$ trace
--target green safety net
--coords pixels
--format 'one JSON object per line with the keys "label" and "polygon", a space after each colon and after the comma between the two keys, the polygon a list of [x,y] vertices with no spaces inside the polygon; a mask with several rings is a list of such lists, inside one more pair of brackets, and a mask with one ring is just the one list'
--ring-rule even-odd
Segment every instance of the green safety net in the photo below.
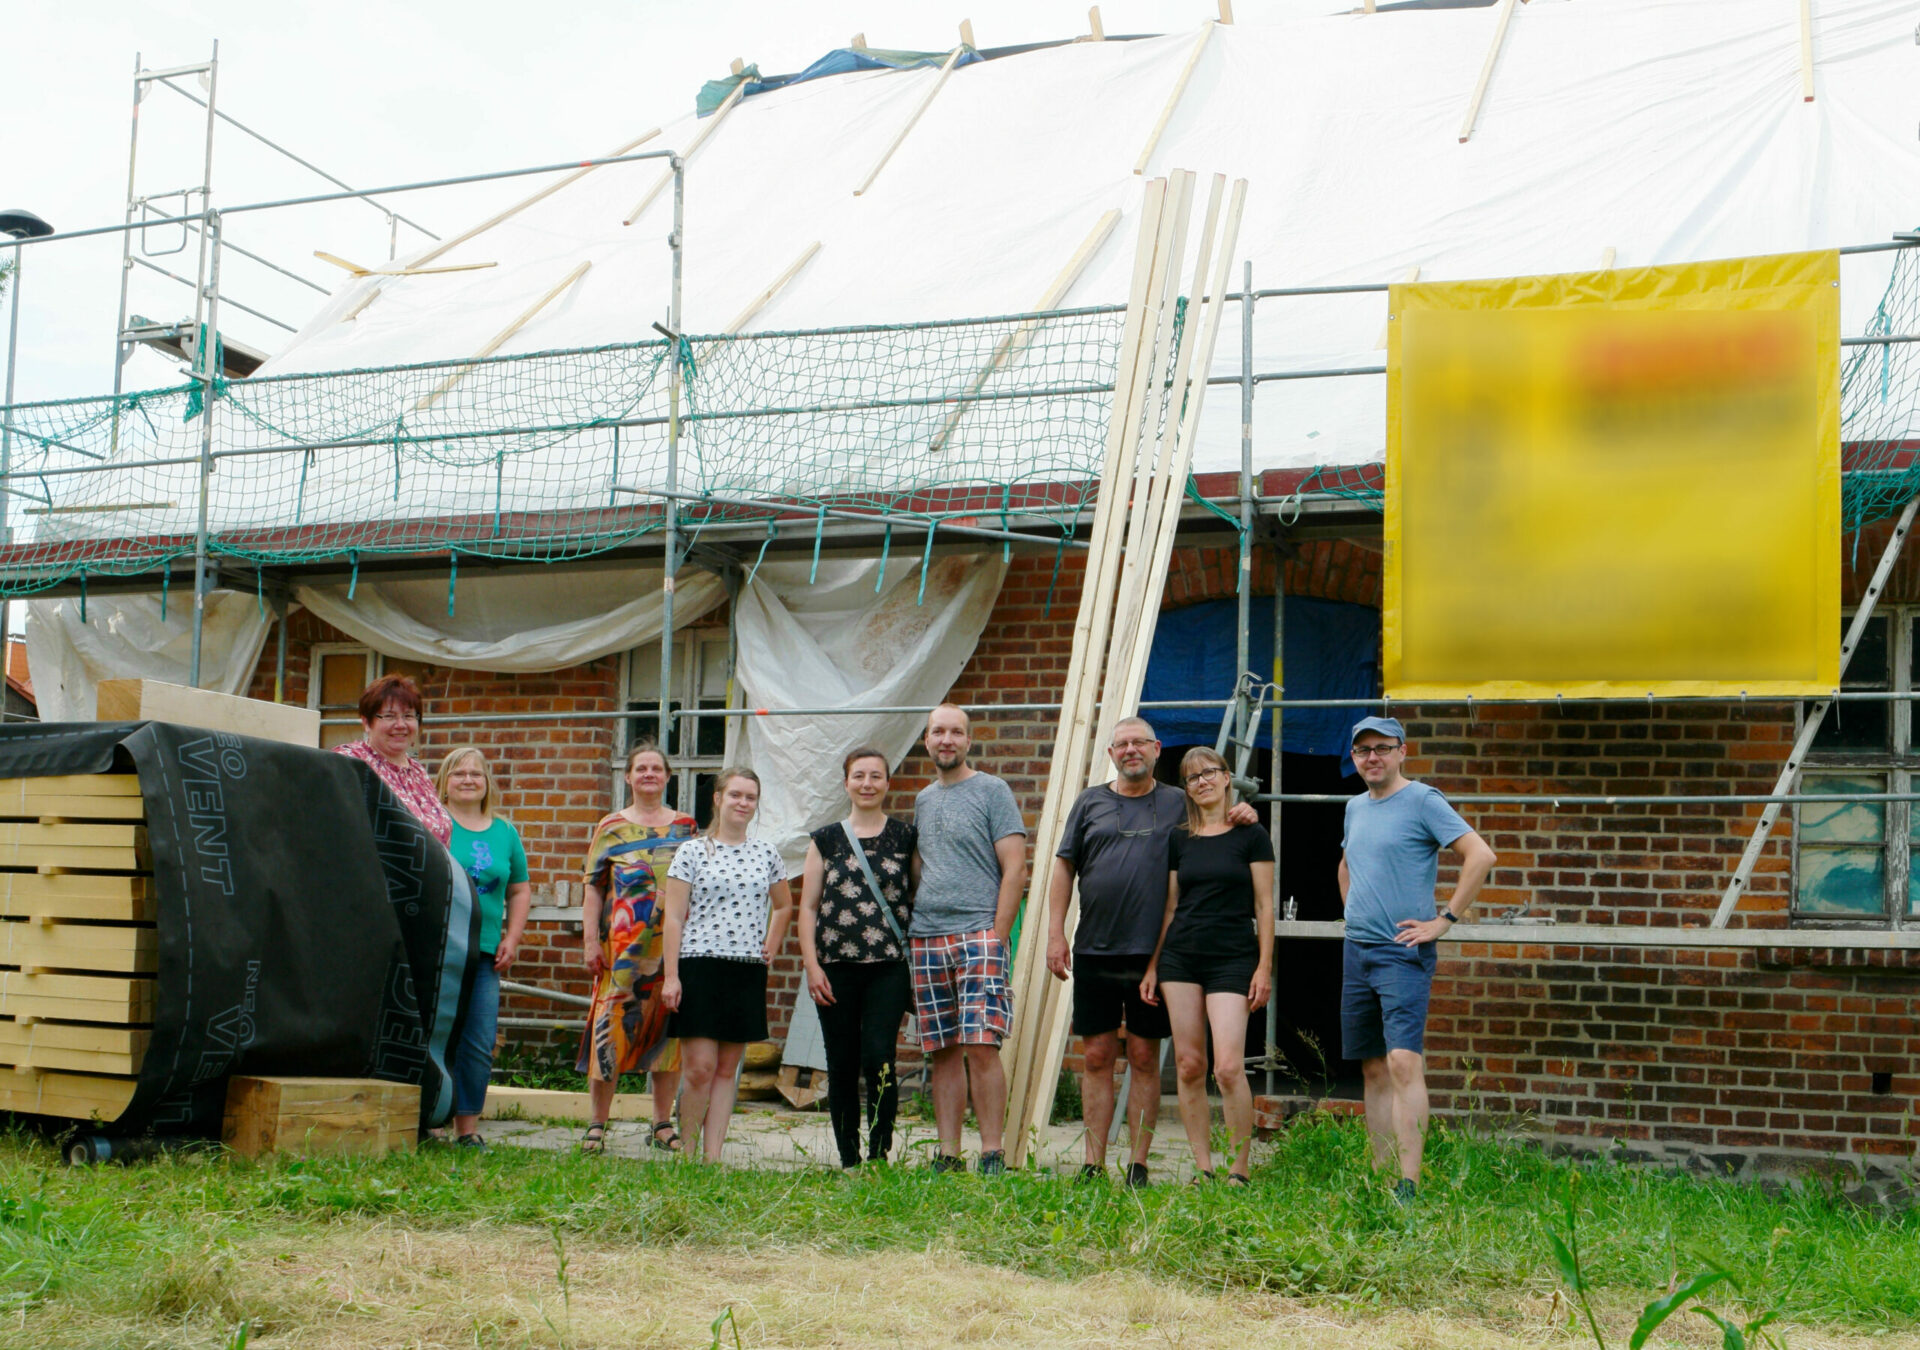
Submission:
{"label": "green safety net", "polygon": [[[1841,365],[1843,469],[1842,508],[1845,528],[1850,531],[1899,512],[1920,490],[1920,371],[1920,343],[1908,340],[1843,348]],[[1871,337],[1909,337],[1920,332],[1920,248],[1897,251],[1888,286],[1864,335]]]}
{"label": "green safety net", "polygon": [[[1068,529],[1098,475],[1124,314],[1105,308],[948,322],[656,341],[508,357],[214,382],[210,399],[199,381],[115,397],[22,404],[4,409],[7,550],[0,568],[0,595],[22,596],[79,578],[154,573],[194,554],[200,518],[202,449],[211,453],[205,503],[208,554],[259,568],[396,554],[560,562],[628,545],[665,525],[665,491],[683,492],[681,522],[772,518],[769,501],[788,511],[853,507],[916,526],[962,519],[993,527]],[[681,435],[668,468],[676,351]]]}

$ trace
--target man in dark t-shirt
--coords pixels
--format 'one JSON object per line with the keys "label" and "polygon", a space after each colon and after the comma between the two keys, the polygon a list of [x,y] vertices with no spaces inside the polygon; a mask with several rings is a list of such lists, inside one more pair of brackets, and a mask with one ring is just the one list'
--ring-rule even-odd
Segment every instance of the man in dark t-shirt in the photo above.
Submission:
{"label": "man in dark t-shirt", "polygon": [[[1113,1072],[1124,1024],[1130,1076],[1127,1106],[1133,1156],[1125,1177],[1128,1186],[1148,1185],[1147,1159],[1160,1102],[1159,1045],[1170,1032],[1165,1008],[1147,1004],[1139,996],[1139,985],[1159,939],[1167,905],[1169,837],[1186,816],[1186,796],[1180,789],[1155,782],[1154,772],[1161,747],[1150,724],[1132,716],[1114,725],[1108,752],[1119,774],[1114,782],[1086,789],[1077,799],[1065,823],[1049,886],[1048,968],[1058,979],[1073,979],[1073,1031],[1083,1042],[1082,1096],[1085,1145],[1084,1178],[1103,1177],[1116,1096]],[[1066,927],[1076,878],[1081,912],[1070,948]],[[1234,807],[1236,822],[1258,820],[1250,805]]]}

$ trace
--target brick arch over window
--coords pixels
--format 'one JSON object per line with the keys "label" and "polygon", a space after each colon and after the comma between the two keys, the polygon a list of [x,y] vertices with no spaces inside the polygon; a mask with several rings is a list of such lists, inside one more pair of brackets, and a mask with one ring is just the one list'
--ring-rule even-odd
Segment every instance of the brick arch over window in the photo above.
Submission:
{"label": "brick arch over window", "polygon": [[[1380,604],[1381,554],[1343,540],[1305,542],[1299,545],[1297,555],[1285,562],[1285,594],[1348,602],[1378,608]],[[1173,554],[1162,607],[1169,610],[1204,601],[1231,598],[1237,594],[1238,551],[1233,545],[1214,548],[1180,548]],[[1271,595],[1275,591],[1276,555],[1271,546],[1256,546],[1253,556],[1254,595]]]}

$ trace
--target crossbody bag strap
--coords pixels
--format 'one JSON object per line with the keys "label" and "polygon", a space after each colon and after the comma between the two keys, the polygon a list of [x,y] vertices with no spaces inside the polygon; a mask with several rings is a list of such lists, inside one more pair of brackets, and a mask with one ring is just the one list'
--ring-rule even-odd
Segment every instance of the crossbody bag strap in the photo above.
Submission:
{"label": "crossbody bag strap", "polygon": [[879,905],[881,914],[904,953],[907,947],[907,941],[876,878],[864,849],[850,822],[843,819],[841,826],[850,844],[852,853],[870,889]]}

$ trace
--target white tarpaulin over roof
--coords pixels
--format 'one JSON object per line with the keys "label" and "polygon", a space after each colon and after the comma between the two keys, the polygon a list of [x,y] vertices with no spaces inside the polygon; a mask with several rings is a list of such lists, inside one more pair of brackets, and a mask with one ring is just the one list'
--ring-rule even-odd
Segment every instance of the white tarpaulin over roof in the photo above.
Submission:
{"label": "white tarpaulin over roof", "polygon": [[[1803,102],[1796,6],[1776,0],[1534,0],[1516,11],[1470,142],[1458,141],[1464,111],[1495,32],[1495,9],[1423,10],[1294,18],[1271,26],[1214,26],[1148,168],[1246,176],[1251,185],[1240,242],[1259,288],[1395,280],[1417,266],[1426,280],[1597,269],[1608,249],[1621,267],[1877,241],[1920,222],[1920,65],[1911,0],[1814,0],[1815,101]],[[1201,34],[1197,31],[1138,41],[1074,44],[958,67],[865,196],[855,189],[939,76],[934,70],[858,72],[745,98],[687,163],[683,331],[718,331],[815,240],[820,252],[748,327],[758,331],[989,315],[1030,309],[1107,209],[1126,213],[1063,304],[1123,301],[1143,184],[1133,167]],[[668,311],[670,190],[629,227],[621,224],[663,169],[642,163],[601,168],[433,261],[498,263],[485,271],[364,279],[345,286],[266,369],[285,374],[470,356],[584,260],[593,268],[505,343],[505,354],[641,340]],[[1268,385],[1256,401],[1253,450],[1260,468],[1378,460],[1383,442],[1384,381],[1359,376]],[[1260,372],[1381,364],[1382,295],[1263,300],[1257,309],[1253,361]],[[1241,442],[1236,398],[1212,399],[1195,471],[1238,468]],[[1888,270],[1884,254],[1846,263],[1843,327],[1858,333],[1878,303]],[[683,148],[706,123],[687,116],[645,147]],[[1237,374],[1240,356],[1229,312],[1215,373]],[[606,128],[609,147],[640,129]]]}

